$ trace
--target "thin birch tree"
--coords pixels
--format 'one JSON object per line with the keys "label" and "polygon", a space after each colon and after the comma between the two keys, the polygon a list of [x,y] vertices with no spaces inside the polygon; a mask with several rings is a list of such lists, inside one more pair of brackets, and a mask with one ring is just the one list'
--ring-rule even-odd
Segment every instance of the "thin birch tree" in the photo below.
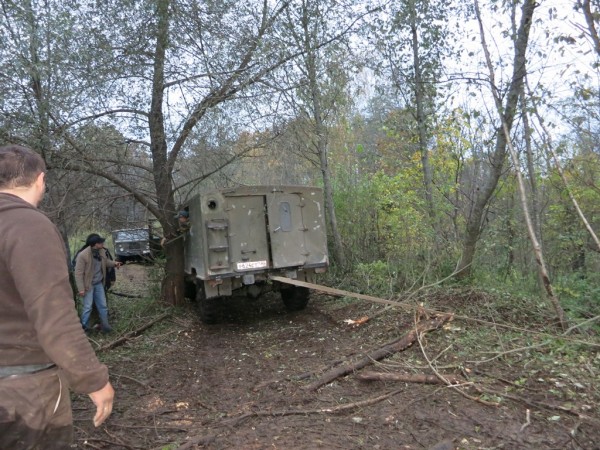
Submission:
{"label": "thin birch tree", "polygon": [[[504,131],[504,126],[510,134],[518,108],[520,94],[526,73],[526,57],[532,20],[537,3],[532,0],[524,0],[521,10],[521,15],[518,28],[514,40],[514,52],[511,78],[505,94],[500,95],[501,88],[491,78],[490,86],[495,98],[505,98],[504,102],[498,109],[500,116],[500,122],[497,127],[496,139],[493,152],[489,155],[489,172],[482,185],[476,190],[471,210],[466,223],[461,256],[456,269],[457,278],[465,278],[471,275],[472,265],[485,220],[485,210],[496,188],[505,166],[507,153],[507,135]],[[474,3],[478,9],[478,2]]]}

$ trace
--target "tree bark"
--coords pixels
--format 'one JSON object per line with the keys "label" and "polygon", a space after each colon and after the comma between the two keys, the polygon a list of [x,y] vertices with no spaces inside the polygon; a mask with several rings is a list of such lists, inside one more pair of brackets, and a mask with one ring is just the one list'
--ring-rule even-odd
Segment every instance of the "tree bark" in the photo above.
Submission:
{"label": "tree bark", "polygon": [[583,0],[582,7],[587,26],[588,26],[589,35],[592,39],[594,45],[594,49],[596,53],[600,56],[600,40],[597,29],[595,23],[595,19],[598,13],[597,11],[592,12],[591,8],[591,4],[590,0]]}
{"label": "tree bark", "polygon": [[410,4],[410,21],[412,41],[413,62],[414,74],[414,91],[416,107],[416,118],[418,133],[418,143],[422,166],[424,192],[428,213],[432,222],[432,226],[436,229],[435,218],[435,214],[432,191],[433,178],[431,166],[429,160],[429,155],[427,141],[427,125],[425,113],[425,104],[424,83],[422,79],[422,75],[421,60],[419,52],[419,38],[417,30],[416,12],[414,3]]}
{"label": "tree bark", "polygon": [[[157,196],[158,218],[163,228],[165,236],[174,236],[176,224],[173,216],[176,211],[171,173],[173,169],[169,166],[163,107],[165,83],[165,61],[169,35],[169,0],[157,0],[156,7],[157,24],[154,57],[154,68],[152,84],[152,95],[149,119],[150,143],[152,158],[154,179]],[[165,246],[166,258],[165,278],[162,283],[161,290],[161,298],[166,304],[179,305],[184,303],[183,247],[180,243]]]}
{"label": "tree bark", "polygon": [[317,37],[309,26],[311,19],[310,12],[304,7],[303,12],[303,50],[306,54],[306,71],[309,81],[311,101],[311,106],[314,124],[314,132],[316,136],[316,149],[319,159],[320,169],[323,179],[325,209],[330,232],[333,242],[334,258],[337,264],[343,267],[347,264],[341,238],[338,228],[333,197],[333,188],[328,159],[328,130],[323,117],[323,110],[321,94],[318,83],[318,50],[313,43],[317,41]]}

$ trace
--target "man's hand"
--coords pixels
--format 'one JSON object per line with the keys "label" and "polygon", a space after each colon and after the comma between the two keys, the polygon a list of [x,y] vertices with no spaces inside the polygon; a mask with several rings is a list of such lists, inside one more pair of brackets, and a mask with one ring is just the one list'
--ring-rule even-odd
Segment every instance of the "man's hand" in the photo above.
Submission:
{"label": "man's hand", "polygon": [[79,291],[79,296],[83,297],[85,293],[85,291]]}
{"label": "man's hand", "polygon": [[97,427],[103,423],[108,418],[112,411],[114,396],[114,390],[109,381],[102,389],[89,394],[89,396],[97,408],[96,413],[93,419],[94,426]]}
{"label": "man's hand", "polygon": [[115,267],[118,268],[122,266],[123,264],[122,262],[118,261],[115,262]]}

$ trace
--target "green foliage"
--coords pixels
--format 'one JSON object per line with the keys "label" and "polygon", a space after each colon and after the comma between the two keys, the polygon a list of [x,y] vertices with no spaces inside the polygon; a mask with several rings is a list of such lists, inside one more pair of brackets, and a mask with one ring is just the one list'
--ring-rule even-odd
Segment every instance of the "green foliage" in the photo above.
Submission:
{"label": "green foliage", "polygon": [[[111,315],[111,324],[116,332],[123,334],[138,328],[153,317],[165,311],[165,305],[158,300],[161,297],[157,297],[152,294],[145,294],[138,298],[127,298],[112,294],[110,290],[108,296],[109,308]],[[116,293],[121,288],[118,283],[114,289]]]}
{"label": "green foliage", "polygon": [[[558,277],[554,282],[554,289],[570,319],[575,323],[579,323],[594,316],[600,315],[600,275],[596,272],[591,272],[585,276],[580,273],[574,273]],[[600,332],[600,322],[596,321],[584,326],[583,329],[593,329],[596,333]]]}
{"label": "green foliage", "polygon": [[396,289],[397,272],[393,271],[388,264],[382,261],[375,261],[371,263],[359,263],[356,267],[356,279],[360,287],[363,287],[364,292],[368,292],[377,295],[385,297],[393,295]]}
{"label": "green foliage", "polygon": [[[552,171],[548,178],[548,196],[551,201],[545,214],[544,233],[544,240],[548,253],[548,264],[555,276],[567,275],[573,272],[598,270],[599,265],[594,253],[589,252],[589,248],[596,247],[591,238],[576,210],[569,196],[562,179],[556,171]],[[598,233],[600,229],[600,191],[598,187],[600,183],[600,159],[594,154],[585,152],[569,160],[563,172],[572,194],[593,229]]]}
{"label": "green foliage", "polygon": [[377,239],[377,210],[372,199],[376,197],[376,191],[366,178],[355,180],[351,178],[352,174],[348,171],[339,169],[336,179],[336,184],[334,192],[334,201],[339,230],[344,240],[348,259],[352,262],[369,261],[378,258],[380,254],[379,243]]}
{"label": "green foliage", "polygon": [[[448,276],[454,269],[458,253],[457,230],[464,222],[457,212],[456,203],[459,190],[457,170],[461,167],[461,153],[466,146],[462,140],[458,124],[450,119],[434,129],[437,145],[434,151],[430,151],[429,159],[434,175],[433,180],[435,188],[432,193],[434,210],[429,210],[425,197],[421,156],[415,145],[417,132],[406,109],[390,111],[377,142],[377,152],[381,157],[374,158],[373,149],[359,143],[361,136],[344,134],[346,141],[353,144],[333,149],[335,182],[334,199],[338,225],[344,241],[349,260],[353,264],[384,261],[392,267],[389,271],[400,273],[398,284],[402,285],[423,277],[433,281],[442,276]],[[354,129],[359,132],[367,124],[356,120]]]}

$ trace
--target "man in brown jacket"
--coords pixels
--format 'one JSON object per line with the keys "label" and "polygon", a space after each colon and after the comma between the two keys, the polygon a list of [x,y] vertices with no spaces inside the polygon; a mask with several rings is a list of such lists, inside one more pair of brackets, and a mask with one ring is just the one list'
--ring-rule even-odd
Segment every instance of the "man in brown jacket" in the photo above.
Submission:
{"label": "man in brown jacket", "polygon": [[83,299],[83,305],[81,319],[82,327],[88,332],[88,324],[93,304],[95,304],[101,321],[102,332],[107,333],[111,332],[113,328],[109,325],[108,318],[108,312],[105,289],[105,282],[107,274],[107,268],[114,267],[120,267],[121,263],[108,258],[106,250],[103,247],[105,239],[98,235],[93,235],[87,241],[90,245],[81,251],[76,258],[75,271],[75,279],[79,294]]}
{"label": "man in brown jacket", "polygon": [[79,393],[88,394],[96,407],[93,425],[98,426],[106,420],[112,411],[114,391],[109,381],[107,367],[99,362],[80,325],[72,299],[72,291],[69,281],[65,246],[57,229],[45,215],[37,209],[45,191],[45,164],[40,156],[27,148],[11,145],[0,148],[0,449],[69,449],[73,436],[72,414],[68,387]]}

